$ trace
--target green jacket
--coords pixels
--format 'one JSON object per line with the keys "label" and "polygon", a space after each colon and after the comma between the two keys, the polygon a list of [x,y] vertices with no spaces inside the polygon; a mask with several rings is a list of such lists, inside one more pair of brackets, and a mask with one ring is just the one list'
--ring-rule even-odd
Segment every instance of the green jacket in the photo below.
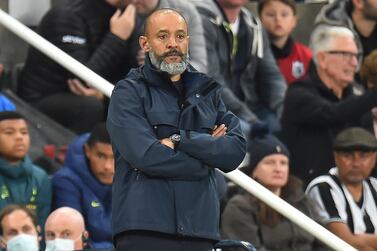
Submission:
{"label": "green jacket", "polygon": [[51,208],[52,193],[50,181],[46,172],[37,166],[33,165],[29,157],[25,157],[23,161],[16,165],[11,165],[5,160],[0,158],[0,210],[9,204],[21,204],[30,209],[36,210],[39,225],[43,228],[45,222],[47,217],[50,212]]}

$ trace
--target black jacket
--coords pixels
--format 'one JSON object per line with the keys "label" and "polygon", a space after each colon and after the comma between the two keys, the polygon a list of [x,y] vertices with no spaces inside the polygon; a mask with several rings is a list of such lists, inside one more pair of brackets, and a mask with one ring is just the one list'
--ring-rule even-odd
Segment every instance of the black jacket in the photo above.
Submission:
{"label": "black jacket", "polygon": [[[186,95],[182,100],[168,75],[154,70],[147,59],[145,66],[131,71],[127,77],[116,85],[111,97],[107,122],[107,126],[112,142],[116,167],[113,186],[112,224],[114,235],[129,230],[147,230],[179,235],[216,239],[219,239],[219,200],[216,190],[217,186],[213,166],[226,172],[235,169],[241,162],[245,154],[245,140],[242,135],[238,118],[226,111],[220,96],[218,84],[203,74],[195,71],[190,67],[182,76],[186,89]],[[165,133],[171,127],[172,131],[179,130],[182,139],[175,151],[160,143],[159,139],[167,137],[170,133]],[[228,128],[227,135],[217,138],[211,137],[212,128],[219,123],[225,123]]]}
{"label": "black jacket", "polygon": [[327,173],[330,168],[334,166],[333,152],[332,148],[334,139],[341,130],[349,126],[355,126],[359,125],[361,117],[377,105],[377,90],[369,91],[361,96],[356,96],[353,92],[352,86],[348,86],[343,92],[343,98],[340,100],[320,79],[317,74],[314,68],[310,75],[304,80],[299,81],[289,87],[286,96],[282,120],[282,138],[291,152],[290,163],[291,172],[306,182],[320,175]]}
{"label": "black jacket", "polygon": [[[87,66],[94,71],[111,82],[115,82],[123,78],[128,72],[130,68],[137,66],[136,55],[139,46],[136,39],[131,36],[126,42],[109,32],[109,22],[111,17],[115,11],[115,8],[105,2],[105,0],[71,0],[64,6],[58,6],[50,10],[43,18],[38,28],[38,33],[42,36],[67,53]],[[73,78],[72,74],[40,52],[34,48],[30,48],[24,68],[20,78],[19,89],[19,95],[24,99],[28,101],[34,101],[42,97],[63,92],[69,92],[67,82],[68,78]],[[136,28],[142,24],[137,19]]]}

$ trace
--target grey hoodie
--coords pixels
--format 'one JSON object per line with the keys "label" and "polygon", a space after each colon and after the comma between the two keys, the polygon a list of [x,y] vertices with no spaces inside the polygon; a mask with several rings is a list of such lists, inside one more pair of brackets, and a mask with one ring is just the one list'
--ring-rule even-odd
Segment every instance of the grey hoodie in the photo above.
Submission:
{"label": "grey hoodie", "polygon": [[280,116],[286,89],[286,85],[272,54],[267,36],[259,19],[253,16],[246,8],[242,8],[240,16],[246,24],[249,42],[249,52],[247,64],[238,81],[234,81],[235,77],[232,71],[232,66],[233,62],[231,57],[232,39],[231,33],[227,32],[224,23],[226,21],[218,5],[212,0],[190,0],[197,8],[202,16],[206,39],[208,62],[208,74],[224,86],[222,96],[225,103],[229,109],[242,119],[251,123],[259,121],[255,113],[259,108],[268,108]]}

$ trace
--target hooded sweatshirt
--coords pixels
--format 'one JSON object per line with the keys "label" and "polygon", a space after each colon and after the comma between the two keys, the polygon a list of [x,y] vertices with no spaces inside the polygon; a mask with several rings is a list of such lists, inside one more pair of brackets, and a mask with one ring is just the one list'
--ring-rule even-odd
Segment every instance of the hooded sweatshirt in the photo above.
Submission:
{"label": "hooded sweatshirt", "polygon": [[60,170],[56,172],[52,180],[54,195],[53,205],[54,209],[65,206],[74,208],[82,213],[85,221],[86,229],[89,233],[90,245],[93,248],[112,248],[111,217],[112,186],[100,183],[96,177],[92,173],[88,164],[87,158],[84,152],[84,145],[89,138],[89,134],[84,134],[75,139],[69,146],[64,165]]}

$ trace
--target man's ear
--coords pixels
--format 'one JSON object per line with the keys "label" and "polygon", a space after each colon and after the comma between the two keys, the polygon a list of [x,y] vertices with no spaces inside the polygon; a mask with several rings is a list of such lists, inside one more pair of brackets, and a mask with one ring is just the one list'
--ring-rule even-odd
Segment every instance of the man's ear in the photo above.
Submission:
{"label": "man's ear", "polygon": [[89,246],[89,232],[86,230],[85,230],[82,235],[82,239],[83,245],[84,248],[88,248]]}
{"label": "man's ear", "polygon": [[5,249],[6,247],[6,243],[3,236],[0,236],[0,247],[1,249]]}
{"label": "man's ear", "polygon": [[86,157],[89,158],[90,152],[90,146],[88,144],[84,144],[84,152]]}
{"label": "man's ear", "polygon": [[144,52],[149,52],[150,48],[149,41],[148,43],[148,38],[145,36],[140,36],[139,39],[139,44],[141,48]]}
{"label": "man's ear", "polygon": [[42,239],[41,232],[41,227],[38,225],[36,228],[38,237],[38,238],[39,243]]}

